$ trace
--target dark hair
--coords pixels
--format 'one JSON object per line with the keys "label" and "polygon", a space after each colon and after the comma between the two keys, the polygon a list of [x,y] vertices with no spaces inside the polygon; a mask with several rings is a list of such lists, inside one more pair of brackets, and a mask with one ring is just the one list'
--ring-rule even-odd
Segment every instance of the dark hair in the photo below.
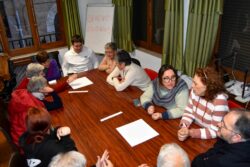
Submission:
{"label": "dark hair", "polygon": [[176,84],[177,82],[179,77],[177,73],[177,70],[171,65],[164,64],[164,66],[163,64],[159,70],[158,75],[159,82],[162,86],[163,81],[162,83],[162,77],[165,71],[170,70],[172,70],[174,73],[176,77]]}
{"label": "dark hair", "polygon": [[195,76],[196,74],[199,78],[200,77],[202,83],[207,86],[204,97],[207,101],[211,101],[215,98],[217,94],[224,93],[226,92],[222,78],[218,72],[214,69],[211,67],[207,67],[203,68],[197,68],[195,72]]}
{"label": "dark hair", "polygon": [[250,118],[249,113],[250,111],[240,111],[241,113],[240,117],[238,119],[235,124],[235,128],[245,140],[249,140],[250,138]]}
{"label": "dark hair", "polygon": [[120,50],[122,51],[118,51],[117,54],[118,63],[125,63],[125,66],[130,65],[132,61],[131,57],[130,57],[129,53],[124,50]]}
{"label": "dark hair", "polygon": [[79,42],[83,44],[84,44],[84,42],[83,38],[79,35],[75,34],[77,35],[72,36],[71,42],[73,46],[74,42],[75,43]]}
{"label": "dark hair", "polygon": [[114,51],[117,51],[117,47],[116,43],[112,42],[110,42],[105,45],[105,49],[110,48]]}
{"label": "dark hair", "polygon": [[48,53],[45,51],[39,51],[36,57],[36,60],[39,61],[37,62],[41,64],[46,62],[49,58]]}
{"label": "dark hair", "polygon": [[47,110],[43,109],[45,108],[40,108],[32,107],[28,109],[28,110],[26,118],[26,122],[27,128],[29,135],[26,141],[29,144],[34,143],[38,143],[42,142],[42,141],[47,134],[47,132],[51,126],[51,117]]}

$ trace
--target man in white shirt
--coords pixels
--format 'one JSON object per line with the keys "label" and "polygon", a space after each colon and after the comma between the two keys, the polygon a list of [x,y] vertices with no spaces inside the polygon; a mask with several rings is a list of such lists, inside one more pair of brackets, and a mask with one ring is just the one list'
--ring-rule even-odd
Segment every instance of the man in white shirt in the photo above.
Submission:
{"label": "man in white shirt", "polygon": [[117,57],[118,61],[117,65],[113,71],[109,74],[107,78],[107,82],[111,85],[113,85],[117,91],[122,91],[131,85],[131,86],[135,86],[139,88],[144,91],[145,91],[147,87],[151,84],[151,80],[150,79],[146,73],[141,67],[136,64],[132,62],[132,60],[130,56],[126,51],[122,50],[117,53]]}
{"label": "man in white shirt", "polygon": [[83,47],[84,42],[82,38],[78,35],[74,35],[71,41],[72,45],[70,49],[70,50],[65,53],[63,61],[62,68],[65,77],[66,75],[73,73],[77,73],[90,70],[98,67],[98,61],[96,57],[96,56],[92,50],[84,46]]}

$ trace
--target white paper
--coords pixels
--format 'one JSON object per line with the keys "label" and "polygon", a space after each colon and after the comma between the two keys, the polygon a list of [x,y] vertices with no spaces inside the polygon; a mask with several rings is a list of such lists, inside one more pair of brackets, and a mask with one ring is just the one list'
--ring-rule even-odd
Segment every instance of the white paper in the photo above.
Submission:
{"label": "white paper", "polygon": [[52,80],[48,82],[50,86],[51,85],[54,85],[58,82],[56,80]]}
{"label": "white paper", "polygon": [[129,144],[132,148],[133,147],[150,139],[154,137],[159,135],[159,133],[157,132],[144,121],[145,120],[140,119],[138,120],[120,127],[116,128],[117,130],[121,135]]}
{"label": "white paper", "polygon": [[93,84],[93,82],[86,77],[81,77],[83,78],[79,78],[75,80],[68,84],[72,87],[72,89],[76,89],[80,88]]}

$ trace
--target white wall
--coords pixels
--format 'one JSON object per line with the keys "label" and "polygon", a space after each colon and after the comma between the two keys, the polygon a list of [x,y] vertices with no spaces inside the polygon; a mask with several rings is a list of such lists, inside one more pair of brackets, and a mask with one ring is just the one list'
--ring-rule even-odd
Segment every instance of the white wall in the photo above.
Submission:
{"label": "white wall", "polygon": [[[132,53],[133,57],[139,60],[143,68],[149,68],[154,70],[158,72],[159,69],[161,65],[161,58],[160,58],[153,56],[150,54],[140,50],[136,49],[135,52]],[[79,9],[80,17],[81,24],[82,28],[83,35],[85,36],[85,28],[86,18],[87,6],[88,4],[103,3],[112,3],[112,0],[78,0]],[[99,57],[99,60],[103,57]]]}

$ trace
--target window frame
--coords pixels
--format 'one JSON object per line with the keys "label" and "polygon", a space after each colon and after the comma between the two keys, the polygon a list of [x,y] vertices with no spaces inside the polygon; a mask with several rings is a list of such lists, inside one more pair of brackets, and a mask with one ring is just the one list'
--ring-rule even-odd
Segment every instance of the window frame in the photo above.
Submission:
{"label": "window frame", "polygon": [[159,45],[156,44],[152,42],[153,30],[153,0],[147,0],[147,5],[148,3],[147,8],[147,39],[146,41],[140,40],[135,40],[133,39],[134,42],[136,46],[142,47],[151,51],[152,51],[162,54],[163,48],[163,46]]}
{"label": "window frame", "polygon": [[66,46],[66,40],[65,33],[63,16],[62,9],[62,3],[60,0],[56,0],[59,21],[61,25],[60,28],[61,35],[61,39],[62,40],[48,43],[41,43],[39,37],[38,29],[36,19],[34,7],[33,0],[25,0],[27,11],[31,32],[31,34],[33,38],[34,45],[33,45],[29,47],[21,48],[17,48],[12,50],[8,47],[9,43],[7,35],[5,31],[4,30],[4,26],[3,21],[1,15],[0,16],[0,38],[2,42],[4,52],[5,52],[10,56],[12,57],[17,56],[23,54],[33,53],[40,50],[53,49],[51,48]]}

